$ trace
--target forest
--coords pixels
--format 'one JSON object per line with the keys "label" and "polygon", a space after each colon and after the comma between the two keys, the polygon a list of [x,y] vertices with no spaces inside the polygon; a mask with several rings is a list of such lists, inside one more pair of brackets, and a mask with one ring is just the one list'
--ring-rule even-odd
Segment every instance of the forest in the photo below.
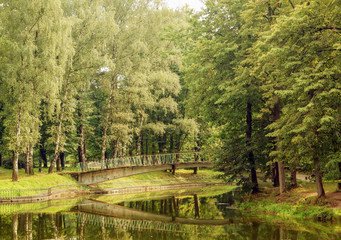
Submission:
{"label": "forest", "polygon": [[239,183],[258,193],[260,178],[271,179],[274,186],[279,186],[281,193],[296,185],[296,171],[304,172],[316,179],[318,198],[325,195],[323,180],[341,179],[341,35],[341,2],[336,0],[206,0],[204,9],[197,12],[186,8],[174,10],[167,8],[164,2],[160,0],[0,0],[0,166],[13,169],[12,180],[18,182],[18,168],[24,168],[28,174],[34,174],[34,168],[48,168],[49,173],[63,170],[67,164],[84,163],[88,161],[102,161],[119,157],[163,153],[209,151],[214,159],[218,170],[223,171],[227,181]]}

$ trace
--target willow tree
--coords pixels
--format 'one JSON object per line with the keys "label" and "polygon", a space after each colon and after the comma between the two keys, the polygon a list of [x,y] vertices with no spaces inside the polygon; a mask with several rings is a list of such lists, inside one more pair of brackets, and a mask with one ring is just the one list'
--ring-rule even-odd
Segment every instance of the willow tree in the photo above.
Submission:
{"label": "willow tree", "polygon": [[39,115],[39,108],[41,99],[47,95],[53,95],[63,72],[62,66],[64,60],[62,47],[66,28],[63,21],[63,14],[60,1],[44,1],[40,0],[28,1],[2,1],[0,17],[1,19],[1,42],[0,48],[1,54],[2,84],[1,88],[4,108],[6,135],[8,142],[8,149],[13,151],[13,170],[12,181],[18,181],[18,159],[20,154],[27,151],[32,152],[33,148],[39,140],[39,128],[40,124]]}

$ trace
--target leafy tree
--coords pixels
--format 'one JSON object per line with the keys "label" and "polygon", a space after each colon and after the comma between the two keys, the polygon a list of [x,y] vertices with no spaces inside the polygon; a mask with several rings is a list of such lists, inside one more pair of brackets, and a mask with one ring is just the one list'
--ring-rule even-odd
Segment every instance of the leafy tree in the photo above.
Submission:
{"label": "leafy tree", "polygon": [[278,96],[286,100],[283,110],[283,116],[269,127],[274,131],[270,135],[279,138],[279,148],[273,153],[278,160],[284,161],[290,165],[301,165],[308,169],[312,168],[316,177],[318,198],[325,195],[322,182],[322,169],[332,156],[340,151],[338,140],[340,119],[340,107],[336,103],[340,96],[340,87],[337,80],[340,75],[339,65],[340,61],[339,41],[340,37],[340,6],[334,2],[328,1],[310,1],[294,5],[293,11],[284,16],[280,16],[270,30],[264,34],[264,43],[258,47],[266,49],[261,57],[263,68],[270,72],[272,79],[281,79],[274,84],[282,86],[277,91]]}
{"label": "leafy tree", "polygon": [[22,1],[2,1],[0,18],[2,23],[1,32],[1,44],[0,48],[2,59],[1,64],[3,84],[1,88],[4,107],[3,113],[6,117],[4,121],[6,138],[8,141],[8,149],[13,151],[13,172],[12,181],[18,181],[18,159],[20,154],[26,151],[32,152],[33,148],[39,140],[39,127],[40,123],[39,114],[39,110],[40,102],[43,96],[53,94],[58,84],[58,79],[62,70],[60,67],[63,59],[61,47],[65,31],[62,16],[63,16],[60,1]]}

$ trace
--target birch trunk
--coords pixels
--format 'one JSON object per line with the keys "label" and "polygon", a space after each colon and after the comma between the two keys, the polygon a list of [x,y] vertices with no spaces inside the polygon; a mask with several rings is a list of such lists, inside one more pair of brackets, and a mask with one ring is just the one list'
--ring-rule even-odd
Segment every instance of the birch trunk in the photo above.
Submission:
{"label": "birch trunk", "polygon": [[65,110],[65,106],[69,92],[68,94],[68,90],[70,82],[69,77],[68,78],[66,82],[65,91],[65,93],[63,99],[61,103],[61,108],[59,117],[58,121],[58,125],[56,134],[55,139],[55,146],[54,157],[51,162],[48,173],[53,173],[55,165],[55,164],[59,158],[61,145],[62,123],[63,125]]}
{"label": "birch trunk", "polygon": [[32,145],[30,145],[29,148],[29,165],[28,169],[29,171],[29,175],[34,175],[34,161],[33,163],[34,159],[33,157],[34,151],[34,149]]}

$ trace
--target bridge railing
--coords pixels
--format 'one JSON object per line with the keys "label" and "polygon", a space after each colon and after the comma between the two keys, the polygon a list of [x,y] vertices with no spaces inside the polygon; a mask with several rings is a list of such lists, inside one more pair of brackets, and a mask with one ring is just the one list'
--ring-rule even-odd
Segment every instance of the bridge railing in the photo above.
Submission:
{"label": "bridge railing", "polygon": [[181,163],[197,161],[210,161],[210,156],[209,152],[185,152],[183,153],[172,153],[162,154],[146,155],[132,156],[120,157],[112,159],[108,159],[104,161],[91,161],[84,163],[78,163],[76,167],[78,171],[95,171],[95,170],[111,168],[127,166],[146,166],[168,164]]}

